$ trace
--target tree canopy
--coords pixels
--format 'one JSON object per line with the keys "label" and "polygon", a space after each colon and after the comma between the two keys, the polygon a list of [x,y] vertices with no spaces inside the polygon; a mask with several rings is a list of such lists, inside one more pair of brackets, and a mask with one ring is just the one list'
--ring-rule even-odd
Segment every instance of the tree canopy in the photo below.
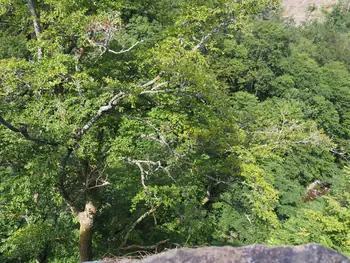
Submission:
{"label": "tree canopy", "polygon": [[297,244],[317,242],[350,256],[350,170],[348,161],[350,148],[350,60],[348,49],[350,40],[350,14],[341,2],[323,21],[316,21],[297,27],[290,21],[280,18],[278,1],[270,0],[231,1],[227,0],[194,1],[172,0],[71,1],[43,0],[0,0],[0,262],[75,262],[124,255],[140,250],[150,252],[182,246],[268,244]]}

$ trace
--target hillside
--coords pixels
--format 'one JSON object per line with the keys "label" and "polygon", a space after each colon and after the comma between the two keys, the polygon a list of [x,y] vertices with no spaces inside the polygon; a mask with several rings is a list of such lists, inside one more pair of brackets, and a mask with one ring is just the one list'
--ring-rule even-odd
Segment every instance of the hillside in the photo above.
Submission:
{"label": "hillside", "polygon": [[296,23],[296,24],[300,24],[301,22],[319,17],[322,15],[322,10],[327,9],[329,10],[330,6],[335,4],[339,1],[337,0],[284,0],[286,1],[282,1],[282,5],[285,9],[285,12],[282,14],[286,17],[289,17],[294,19]]}

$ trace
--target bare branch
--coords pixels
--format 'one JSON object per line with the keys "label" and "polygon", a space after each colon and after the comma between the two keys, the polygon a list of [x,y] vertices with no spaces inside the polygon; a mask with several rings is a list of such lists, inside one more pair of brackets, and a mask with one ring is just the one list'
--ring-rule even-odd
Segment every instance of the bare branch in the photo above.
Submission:
{"label": "bare branch", "polygon": [[155,211],[154,206],[151,195],[147,186],[145,183],[145,172],[142,166],[142,163],[150,164],[154,165],[155,163],[151,161],[145,161],[135,160],[127,159],[128,161],[129,162],[137,165],[140,171],[141,178],[141,182],[145,191],[149,198],[152,209],[153,217],[154,217],[154,221],[155,225],[157,225],[157,221],[154,213]]}
{"label": "bare branch", "polygon": [[0,123],[2,124],[12,131],[16,133],[21,133],[24,137],[24,138],[28,140],[39,144],[43,144],[55,146],[59,146],[59,144],[58,142],[50,141],[43,139],[37,138],[30,135],[25,124],[21,124],[23,125],[19,128],[17,128],[7,121],[0,115]]}
{"label": "bare branch", "polygon": [[167,89],[165,90],[147,90],[143,91],[140,93],[141,95],[148,94],[159,94],[163,93],[168,94],[177,93],[186,95],[190,95],[187,93],[182,91],[182,89]]}
{"label": "bare branch", "polygon": [[140,41],[138,41],[127,49],[123,49],[119,51],[115,51],[110,49],[106,47],[106,50],[111,53],[116,54],[120,54],[128,52],[131,50],[140,43],[144,41],[142,40]]}
{"label": "bare branch", "polygon": [[153,90],[157,90],[161,87],[169,84],[171,83],[167,81],[168,82],[164,82],[157,85],[153,88],[151,89]]}
{"label": "bare branch", "polygon": [[89,190],[96,188],[102,187],[108,185],[112,184],[108,181],[104,181],[103,179],[102,184],[96,184],[95,186],[89,187],[86,189]]}
{"label": "bare branch", "polygon": [[148,246],[135,245],[131,245],[126,247],[120,248],[120,250],[124,250],[137,249],[145,249],[149,250],[153,249],[157,250],[159,246],[168,242],[170,240],[168,239],[160,241],[154,245]]}
{"label": "bare branch", "polygon": [[217,179],[211,176],[204,174],[204,176],[218,183],[220,183],[225,184],[230,186],[231,184],[225,181]]}
{"label": "bare branch", "polygon": [[[127,94],[123,92],[120,92],[120,93],[116,95],[110,100],[108,104],[100,107],[96,115],[91,118],[79,131],[74,133],[74,137],[78,140],[101,118],[103,114],[107,112],[112,110],[119,102],[126,98],[131,96],[131,94]],[[151,94],[170,93],[168,94],[174,93],[178,93],[188,95],[190,95],[182,91],[183,86],[179,89],[173,89],[159,90],[157,89],[147,90],[142,91],[138,94],[142,95]],[[152,80],[140,86],[140,88],[145,88],[151,86],[159,80],[163,74],[163,72],[160,72],[158,76]],[[158,85],[159,89],[160,85]]]}
{"label": "bare branch", "polygon": [[76,139],[80,139],[93,125],[93,124],[97,122],[103,114],[113,109],[113,107],[123,99],[128,96],[128,95],[123,92],[120,92],[120,93],[116,95],[110,100],[108,104],[100,107],[97,114],[90,119],[87,124],[85,124],[81,130],[77,133],[75,137]]}
{"label": "bare branch", "polygon": [[[129,48],[116,51],[109,48],[110,43],[114,37],[114,33],[121,30],[126,27],[120,24],[120,21],[115,21],[108,19],[103,22],[95,21],[94,21],[90,28],[90,32],[91,34],[89,38],[88,39],[89,43],[94,47],[97,47],[103,50],[99,57],[101,57],[105,52],[109,52],[116,55],[125,53],[130,51],[135,47],[142,42],[144,41],[142,40],[138,41],[131,45]],[[92,39],[95,35],[96,39]]]}
{"label": "bare branch", "polygon": [[151,127],[156,133],[158,137],[158,138],[148,134],[141,134],[140,137],[143,138],[148,138],[155,141],[160,143],[166,146],[168,150],[171,155],[175,155],[173,150],[160,131],[151,121],[127,115],[123,115],[130,119],[136,120],[140,122],[144,123]]}
{"label": "bare branch", "polygon": [[142,88],[148,87],[153,85],[153,84],[159,80],[160,80],[160,79],[164,73],[165,72],[160,72],[155,78],[148,82],[140,86]]}
{"label": "bare branch", "polygon": [[154,162],[156,161],[144,160],[133,160],[129,158],[121,158],[124,160],[130,163],[136,164],[136,162],[141,164],[145,164],[149,166],[156,166],[156,167],[153,172],[155,172],[159,170],[163,170],[173,182],[177,184],[176,180],[172,177],[167,167],[162,166],[160,161]]}
{"label": "bare branch", "polygon": [[333,153],[339,156],[343,159],[347,161],[349,161],[349,159],[347,157],[347,153],[345,152],[341,152],[336,149],[332,148],[329,150],[332,154]]}
{"label": "bare branch", "polygon": [[226,21],[221,23],[210,31],[205,35],[204,35],[200,41],[192,50],[193,51],[195,51],[199,49],[213,34],[217,32],[222,28],[227,26],[231,23],[234,23],[236,20],[236,18]]}

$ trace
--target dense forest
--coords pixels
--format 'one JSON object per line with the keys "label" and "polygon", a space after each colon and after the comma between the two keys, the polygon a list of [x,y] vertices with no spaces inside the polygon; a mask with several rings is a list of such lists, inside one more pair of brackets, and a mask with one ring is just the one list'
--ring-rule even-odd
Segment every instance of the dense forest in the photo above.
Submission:
{"label": "dense forest", "polygon": [[59,0],[0,0],[0,262],[75,262],[101,258],[159,252],[164,248],[231,245],[236,246],[259,243],[269,245],[319,243],[350,256],[350,167],[348,162],[350,149],[350,12],[344,3],[338,4],[324,19],[297,26],[291,21],[280,17],[279,1],[269,0],[234,1],[226,0]]}

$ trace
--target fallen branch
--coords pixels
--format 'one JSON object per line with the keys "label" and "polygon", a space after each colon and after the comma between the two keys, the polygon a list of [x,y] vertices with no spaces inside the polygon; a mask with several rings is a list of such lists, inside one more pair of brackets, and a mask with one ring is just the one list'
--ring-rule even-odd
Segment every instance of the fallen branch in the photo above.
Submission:
{"label": "fallen branch", "polygon": [[144,249],[149,250],[153,249],[157,250],[159,246],[168,242],[170,240],[168,239],[160,241],[154,245],[148,246],[135,245],[131,245],[126,247],[120,248],[120,250],[124,250],[137,249]]}

